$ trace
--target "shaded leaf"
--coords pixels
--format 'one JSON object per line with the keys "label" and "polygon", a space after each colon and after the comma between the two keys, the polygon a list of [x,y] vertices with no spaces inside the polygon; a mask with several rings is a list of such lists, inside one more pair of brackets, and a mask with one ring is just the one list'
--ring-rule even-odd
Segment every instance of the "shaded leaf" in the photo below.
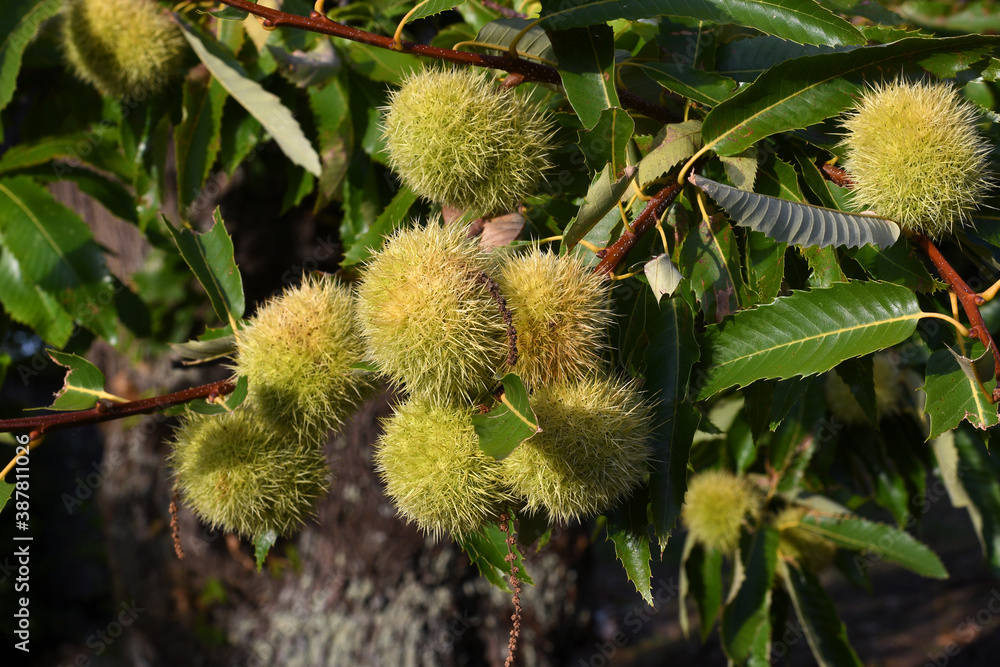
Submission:
{"label": "shaded leaf", "polygon": [[[510,566],[505,559],[508,554],[507,535],[494,524],[490,524],[478,532],[455,536],[455,540],[476,566],[481,574],[495,586],[504,591],[513,592],[509,585]],[[529,584],[533,583],[524,566],[521,553],[514,545],[515,563],[518,568],[518,577],[521,582]]]}
{"label": "shaded leaf", "polygon": [[[960,427],[954,431],[953,441],[958,460],[952,466],[967,500],[965,507],[969,512],[983,548],[986,558],[994,574],[1000,572],[1000,466],[995,455],[991,455],[979,433],[970,428]],[[949,493],[954,485],[949,485]]]}
{"label": "shaded leaf", "polygon": [[52,178],[64,178],[77,171],[82,166],[88,166],[109,174],[128,184],[135,177],[135,165],[117,150],[118,136],[114,129],[109,129],[103,134],[86,131],[72,134],[43,138],[31,143],[20,143],[10,147],[0,159],[0,174],[20,171],[53,163],[48,171]]}
{"label": "shaded leaf", "polygon": [[712,71],[701,70],[682,63],[628,63],[638,67],[652,79],[668,90],[698,103],[713,107],[727,99],[736,92],[738,85],[736,81]]}
{"label": "shaded leaf", "polygon": [[847,282],[847,277],[840,265],[837,249],[831,246],[825,247],[810,246],[798,248],[799,252],[806,260],[811,272],[806,283],[809,288],[825,288],[837,283]]}
{"label": "shaded leaf", "polygon": [[609,163],[595,178],[589,188],[584,201],[581,205],[576,217],[570,224],[565,233],[563,241],[567,249],[571,249],[580,242],[602,218],[617,207],[618,202],[626,193],[637,171],[637,167],[627,167],[624,171],[624,175],[616,181],[611,172],[611,167]]}
{"label": "shaded leaf", "polygon": [[757,78],[754,82],[714,108],[705,118],[703,126],[703,141],[721,155],[734,155],[765,137],[779,132],[804,128],[836,115],[851,104],[867,78],[879,80],[888,72],[899,70],[914,62],[929,67],[935,64],[933,58],[939,54],[971,53],[978,59],[988,50],[1000,43],[1000,37],[973,35],[961,37],[936,39],[910,38],[889,44],[857,48],[852,51],[801,57],[778,64]]}
{"label": "shaded leaf", "polygon": [[[985,429],[1000,423],[997,404],[991,404],[978,383],[966,373],[954,352],[950,350],[938,350],[933,352],[927,362],[923,391],[927,397],[924,409],[930,420],[929,438],[933,438],[948,430],[955,428],[961,421],[966,420],[976,428]],[[983,346],[977,341],[972,345],[971,354],[980,354],[984,352]],[[992,391],[992,381],[986,389]]]}
{"label": "shaded leaf", "polygon": [[871,244],[883,247],[894,244],[899,235],[899,226],[889,219],[875,216],[854,214],[740,190],[697,175],[690,175],[689,180],[708,194],[727,210],[733,222],[761,232],[778,241],[804,246],[856,246]]}
{"label": "shaded leaf", "polygon": [[911,244],[905,238],[887,248],[877,248],[868,244],[854,251],[853,257],[873,279],[900,284],[916,291],[927,292],[937,291],[941,283],[933,278]]}
{"label": "shaded leaf", "polygon": [[611,161],[613,173],[616,176],[622,173],[626,165],[626,149],[635,127],[634,122],[624,109],[613,107],[602,111],[596,125],[590,130],[580,130],[577,144],[586,157],[587,163],[595,169]]}
{"label": "shaded leaf", "polygon": [[657,136],[659,140],[658,145],[647,153],[638,164],[637,184],[640,188],[652,181],[664,175],[674,167],[693,155],[701,147],[701,122],[697,120],[692,120],[681,123],[668,125]]}
{"label": "shaded leaf", "polygon": [[13,96],[24,50],[32,40],[44,21],[58,13],[62,5],[62,0],[5,0],[3,10],[0,14],[0,110],[4,109]]}
{"label": "shaded leaf", "polygon": [[179,209],[186,213],[204,184],[221,146],[221,126],[223,106],[227,97],[225,89],[216,80],[188,77],[183,84],[182,115],[181,123],[174,129],[174,143],[177,168],[178,202]]}
{"label": "shaded leaf", "polygon": [[10,484],[1,479],[0,480],[0,511],[2,511],[6,505],[15,489],[15,484]]}
{"label": "shaded leaf", "polygon": [[758,165],[757,150],[755,146],[751,146],[739,154],[728,156],[721,156],[720,159],[723,164],[728,179],[737,189],[749,192],[754,191],[754,185],[757,175]]}
{"label": "shaded leaf", "polygon": [[839,547],[855,551],[865,552],[871,562],[882,560],[899,565],[925,577],[943,579],[949,575],[937,555],[923,544],[904,531],[896,527],[850,516],[842,517],[820,516],[807,514],[800,520],[799,528],[829,540]]}
{"label": "shaded leaf", "polygon": [[856,49],[856,45],[833,46],[800,44],[770,35],[764,35],[747,39],[734,40],[721,46],[717,54],[716,71],[720,74],[740,82],[750,82],[755,80],[758,76],[772,67],[782,62],[805,56]]}
{"label": "shaded leaf", "polygon": [[270,550],[276,542],[278,536],[275,530],[270,530],[254,538],[254,546],[255,559],[258,573],[261,572],[263,564]]}
{"label": "shaded leaf", "polygon": [[620,106],[614,82],[614,33],[609,25],[590,25],[550,33],[550,39],[559,64],[559,71],[567,97],[585,129],[594,128],[600,119],[602,110]]}
{"label": "shaded leaf", "polygon": [[722,588],[723,576],[722,569],[723,555],[721,551],[714,549],[709,550],[694,541],[689,535],[685,547],[685,556],[681,564],[681,583],[682,591],[680,605],[681,612],[686,616],[685,595],[685,584],[695,602],[700,617],[700,636],[703,643],[707,639],[722,606]]}
{"label": "shaded leaf", "polygon": [[608,523],[608,539],[612,541],[617,559],[621,562],[628,578],[648,605],[653,606],[653,598],[651,590],[650,543],[646,513],[647,501],[645,492],[639,491],[628,498],[620,509],[612,514]]}
{"label": "shaded leaf", "polygon": [[769,0],[762,2],[731,2],[727,0],[633,0],[626,2],[614,0],[543,0],[540,23],[545,28],[555,30],[604,22],[622,18],[635,20],[664,15],[683,17],[723,24],[734,24],[750,27],[794,41],[817,44],[861,44],[865,39],[858,30],[812,0]]}
{"label": "shaded leaf", "polygon": [[861,667],[862,663],[849,643],[845,626],[839,617],[832,601],[825,592],[816,577],[812,573],[781,562],[778,567],[802,627],[815,659],[820,667],[847,667],[853,665]]}
{"label": "shaded leaf", "polygon": [[385,237],[390,234],[404,222],[409,211],[418,198],[417,194],[408,187],[404,185],[394,196],[390,203],[386,206],[366,232],[359,236],[355,242],[347,249],[341,264],[342,268],[353,267],[366,261],[382,247]]}
{"label": "shaded leaf", "polygon": [[486,414],[477,414],[472,417],[472,422],[479,441],[479,446],[482,451],[496,460],[502,460],[517,446],[540,431],[537,418],[530,405],[527,390],[519,376],[513,373],[508,373],[502,378],[503,392],[500,402]]}
{"label": "shaded leaf", "polygon": [[912,335],[921,312],[914,294],[908,289],[887,283],[852,282],[781,297],[770,304],[737,313],[732,321],[708,327],[702,347],[705,356],[703,382],[697,397],[706,398],[731,385],[745,386],[762,378],[785,378],[811,375],[829,370],[845,359],[870,353],[896,344]]}
{"label": "shaded leaf", "polygon": [[649,341],[643,357],[645,387],[656,400],[656,424],[652,470],[649,482],[650,506],[654,529],[662,552],[679,517],[687,487],[687,471],[690,448],[701,417],[697,408],[683,402],[691,371],[700,354],[694,332],[694,317],[689,307],[678,298],[654,303],[652,295],[645,293],[636,306],[645,308],[647,316],[644,331]]}
{"label": "shaded leaf", "polygon": [[501,18],[490,22],[483,26],[476,37],[476,41],[488,44],[492,44],[502,47],[508,47],[513,41],[527,26],[532,25],[517,42],[517,50],[519,54],[531,54],[552,62],[556,62],[556,56],[547,32],[531,19],[515,18]]}
{"label": "shaded leaf", "polygon": [[731,226],[724,223],[720,213],[709,220],[702,219],[696,228],[690,230],[682,246],[679,258],[680,270],[686,275],[702,310],[710,321],[719,322],[739,309],[739,297],[742,285],[739,253]]}
{"label": "shaded leaf", "polygon": [[755,642],[758,628],[768,622],[769,606],[769,595],[774,581],[779,533],[773,527],[765,525],[752,534],[744,534],[741,539],[740,554],[740,567],[734,575],[735,596],[731,594],[723,613],[720,635],[725,652],[733,662],[741,663],[747,659]]}
{"label": "shaded leaf", "polygon": [[186,39],[200,59],[210,71],[216,81],[261,123],[289,159],[315,176],[319,176],[321,172],[319,157],[290,110],[282,104],[279,98],[248,77],[241,63],[220,44],[181,20],[180,25]]}
{"label": "shaded leaf", "polygon": [[217,208],[213,215],[214,220],[212,228],[203,234],[199,234],[187,229],[176,229],[164,218],[163,223],[185,261],[189,266],[205,290],[219,319],[226,324],[240,319],[244,315],[245,303],[241,276],[233,258],[233,245],[222,220],[220,212]]}
{"label": "shaded leaf", "polygon": [[60,410],[82,410],[94,407],[99,399],[116,400],[114,396],[104,391],[105,379],[103,373],[88,361],[78,356],[49,350],[48,354],[57,364],[68,369],[63,381],[63,385],[54,396],[54,401],[49,407]]}

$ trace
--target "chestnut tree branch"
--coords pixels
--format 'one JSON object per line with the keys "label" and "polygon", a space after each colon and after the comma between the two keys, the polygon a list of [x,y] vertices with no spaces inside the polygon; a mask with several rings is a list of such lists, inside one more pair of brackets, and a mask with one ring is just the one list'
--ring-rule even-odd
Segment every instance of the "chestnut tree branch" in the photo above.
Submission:
{"label": "chestnut tree branch", "polygon": [[[984,321],[979,308],[985,301],[983,297],[978,294],[962,279],[936,246],[929,238],[923,235],[914,235],[913,239],[922,250],[926,253],[942,278],[955,293],[965,312],[970,324],[969,333],[970,338],[978,338],[994,355],[995,375],[1000,381],[1000,357],[997,353],[996,345]],[[1000,398],[1000,384],[994,389],[993,396],[994,403]]]}
{"label": "chestnut tree branch", "polygon": [[232,392],[236,385],[228,379],[211,383],[160,396],[123,403],[111,403],[100,401],[93,409],[47,414],[38,416],[0,420],[0,432],[28,431],[32,440],[50,432],[125,418],[132,415],[152,413],[173,406],[204,398],[212,400]]}
{"label": "chestnut tree branch", "polygon": [[648,202],[646,207],[631,225],[631,230],[627,227],[617,241],[603,251],[603,255],[599,264],[595,267],[594,272],[600,274],[609,274],[614,270],[637,241],[647,230],[654,226],[667,207],[675,200],[682,188],[680,184],[673,182],[656,193]]}
{"label": "chestnut tree branch", "polygon": [[[334,36],[390,50],[395,50],[392,37],[379,35],[338,23],[315,11],[311,11],[308,17],[288,13],[255,4],[247,0],[220,0],[223,4],[246,11],[262,18],[261,24],[267,28],[291,27]],[[434,58],[443,61],[497,69],[522,75],[528,80],[559,85],[562,79],[555,68],[523,59],[504,56],[479,54],[402,41],[398,50],[402,52]],[[680,122],[668,109],[648,101],[629,91],[618,88],[619,98],[625,106],[662,123]]]}

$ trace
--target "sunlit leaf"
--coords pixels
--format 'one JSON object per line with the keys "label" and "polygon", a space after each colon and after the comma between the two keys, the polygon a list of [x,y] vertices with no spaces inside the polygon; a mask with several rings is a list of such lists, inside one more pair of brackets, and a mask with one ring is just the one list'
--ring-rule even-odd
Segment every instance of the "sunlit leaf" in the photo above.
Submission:
{"label": "sunlit leaf", "polygon": [[58,390],[50,407],[59,410],[82,410],[94,407],[99,399],[113,399],[113,396],[104,391],[105,378],[102,372],[87,360],[72,354],[62,353],[50,350],[47,354],[59,365],[67,368],[62,387]]}
{"label": "sunlit leaf", "polygon": [[305,135],[290,109],[284,106],[279,98],[248,77],[239,61],[221,45],[191,26],[181,22],[181,28],[186,40],[220,85],[258,120],[289,159],[315,176],[319,176],[321,172],[319,156]]}
{"label": "sunlit leaf", "polygon": [[[927,362],[925,383],[923,390],[927,397],[925,409],[930,421],[930,432],[928,437],[933,438],[946,431],[956,427],[961,421],[966,420],[977,428],[986,429],[1000,422],[997,405],[991,403],[978,382],[963,370],[963,366],[953,351],[945,349],[933,352]],[[986,352],[978,340],[971,350],[971,355],[981,355]],[[988,392],[993,390],[994,381],[985,386]]]}
{"label": "sunlit leaf", "polygon": [[218,318],[224,323],[240,319],[244,314],[245,302],[241,277],[233,257],[233,245],[222,220],[220,211],[215,210],[213,225],[209,231],[199,234],[187,229],[176,229],[164,218],[163,223],[181,254],[207,293]]}
{"label": "sunlit leaf", "polygon": [[912,290],[887,283],[850,282],[780,297],[770,304],[737,313],[731,321],[709,327],[703,339],[703,379],[698,396],[703,399],[731,385],[745,386],[758,379],[806,376],[829,370],[845,359],[870,353],[897,344],[914,333],[921,311]]}
{"label": "sunlit leaf", "polygon": [[503,393],[500,402],[486,414],[473,415],[472,422],[479,441],[480,449],[489,456],[498,460],[505,458],[517,446],[540,431],[537,419],[529,403],[528,391],[517,374],[509,373],[502,378]]}

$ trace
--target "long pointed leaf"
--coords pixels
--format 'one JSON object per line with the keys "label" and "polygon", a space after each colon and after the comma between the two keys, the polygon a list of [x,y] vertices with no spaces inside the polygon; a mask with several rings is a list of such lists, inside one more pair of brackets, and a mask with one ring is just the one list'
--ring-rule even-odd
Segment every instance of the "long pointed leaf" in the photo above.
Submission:
{"label": "long pointed leaf", "polygon": [[972,51],[981,55],[1000,44],[1000,36],[971,35],[960,37],[935,39],[915,38],[904,39],[890,44],[860,48],[847,52],[801,57],[775,66],[760,76],[756,81],[713,109],[704,120],[703,141],[721,155],[734,155],[767,136],[789,130],[803,128],[834,116],[853,103],[854,97],[866,79],[880,79],[893,74],[913,62],[929,67],[934,64],[933,57],[938,55]]}
{"label": "long pointed leaf", "polygon": [[57,13],[62,5],[62,0],[5,0],[3,10],[0,14],[0,111],[10,102],[14,92],[24,50],[29,44],[43,22]]}
{"label": "long pointed leaf", "polygon": [[897,564],[925,577],[944,579],[948,577],[947,571],[935,553],[908,533],[895,527],[852,516],[842,517],[818,516],[808,514],[800,520],[799,528],[824,538],[843,548],[867,553],[870,560],[875,561],[882,560]]}
{"label": "long pointed leaf", "polygon": [[755,643],[759,627],[768,622],[770,592],[774,581],[779,535],[777,530],[769,526],[763,526],[751,535],[744,534],[741,540],[741,550],[742,577],[733,580],[739,583],[738,591],[728,602],[722,615],[721,634],[724,651],[735,663],[742,663],[747,659]]}
{"label": "long pointed leaf", "polygon": [[906,288],[887,283],[851,282],[805,292],[797,292],[754,310],[740,311],[730,322],[709,326],[702,348],[705,355],[698,398],[706,398],[731,385],[745,386],[759,379],[813,375],[828,370],[844,360],[886,348],[898,343],[912,335],[921,312],[914,293]]}
{"label": "long pointed leaf", "polygon": [[212,228],[203,234],[198,234],[186,229],[176,229],[164,219],[164,224],[181,254],[190,267],[208,295],[217,316],[224,323],[240,319],[244,313],[245,303],[241,276],[233,258],[233,245],[222,220],[221,215],[217,209],[214,214],[214,222]]}
{"label": "long pointed leaf", "polygon": [[622,18],[635,20],[664,15],[684,17],[717,23],[741,25],[756,28],[764,32],[798,42],[816,44],[862,44],[865,38],[858,30],[812,0],[767,0],[751,2],[733,2],[729,0],[632,0],[628,2],[617,0],[549,0],[542,2],[541,25],[548,29],[562,29],[604,22]]}
{"label": "long pointed leaf", "polygon": [[899,237],[899,226],[889,219],[875,216],[853,214],[750,192],[724,185],[700,176],[692,175],[689,180],[708,194],[727,210],[733,222],[763,233],[776,241],[803,246],[843,246],[854,247],[869,244],[881,247],[891,246]]}
{"label": "long pointed leaf", "polygon": [[796,568],[781,562],[779,569],[814,657],[820,667],[861,667],[861,662],[848,640],[845,626],[838,616],[832,601],[827,595],[813,574]]}
{"label": "long pointed leaf", "polygon": [[305,135],[290,109],[283,105],[278,97],[267,91],[256,82],[247,77],[240,64],[231,53],[227,53],[222,45],[214,42],[184,22],[180,22],[182,32],[194,51],[219,83],[231,95],[261,123],[289,159],[319,178],[321,171],[319,156]]}
{"label": "long pointed leaf", "polygon": [[595,128],[603,110],[620,106],[616,88],[614,84],[614,34],[608,25],[575,28],[569,30],[550,33],[550,39],[559,63],[559,70],[569,103],[577,113],[585,129]]}

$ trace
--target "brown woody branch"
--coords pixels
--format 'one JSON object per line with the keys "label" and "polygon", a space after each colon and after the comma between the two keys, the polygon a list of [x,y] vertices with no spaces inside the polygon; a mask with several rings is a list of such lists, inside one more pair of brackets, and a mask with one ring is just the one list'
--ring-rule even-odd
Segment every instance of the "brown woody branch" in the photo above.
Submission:
{"label": "brown woody branch", "polygon": [[676,198],[681,190],[681,185],[675,182],[665,187],[655,194],[648,202],[646,207],[636,220],[632,222],[631,229],[626,228],[616,242],[602,251],[603,255],[594,272],[600,274],[610,274],[618,265],[641,236],[657,222],[664,212]]}
{"label": "brown woody branch", "polygon": [[227,379],[161,396],[123,403],[112,403],[100,400],[93,409],[49,414],[31,417],[0,420],[0,432],[28,431],[32,441],[49,432],[120,419],[137,414],[149,414],[173,406],[204,398],[211,400],[230,393],[235,389],[235,384]]}
{"label": "brown woody branch", "polygon": [[[928,237],[921,235],[914,235],[913,239],[931,260],[941,277],[955,293],[965,312],[970,324],[969,331],[969,336],[980,340],[994,354],[995,370],[995,375],[1000,381],[1000,357],[997,353],[996,344],[984,321],[979,308],[986,301],[971,288],[967,284],[958,274],[935,245]],[[994,401],[1000,400],[1000,384],[994,389],[993,396]]]}
{"label": "brown woody branch", "polygon": [[[265,28],[291,27],[338,37],[390,50],[397,50],[391,37],[378,35],[336,22],[315,11],[308,17],[287,13],[256,4],[247,0],[220,0],[223,4],[246,11],[263,19],[261,23]],[[522,75],[528,80],[545,83],[560,84],[561,78],[556,68],[518,58],[511,58],[507,55],[499,56],[479,54],[402,41],[400,52],[429,57],[444,61],[501,70]],[[648,101],[627,90],[618,88],[619,98],[625,106],[663,123],[680,122],[668,109]]]}

